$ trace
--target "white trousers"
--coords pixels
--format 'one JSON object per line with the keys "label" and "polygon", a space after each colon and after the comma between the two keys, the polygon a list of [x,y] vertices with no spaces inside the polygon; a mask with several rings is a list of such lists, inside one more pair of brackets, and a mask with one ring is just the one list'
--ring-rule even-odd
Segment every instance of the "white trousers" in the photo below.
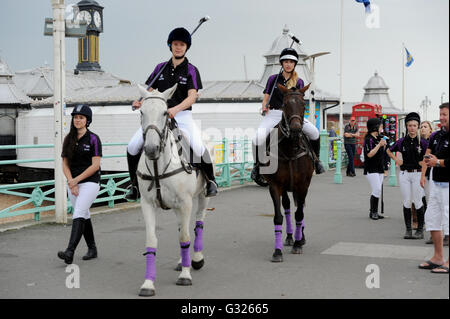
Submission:
{"label": "white trousers", "polygon": [[[282,117],[282,110],[269,110],[263,118],[257,130],[256,136],[254,137],[253,142],[256,145],[260,145],[264,143],[271,130],[281,121]],[[320,136],[319,131],[312,123],[305,119],[304,118],[303,127],[303,131],[310,140],[317,140]]]}
{"label": "white trousers", "polygon": [[372,190],[371,196],[372,195],[375,197],[380,198],[381,194],[381,190],[384,177],[384,174],[382,173],[368,173],[366,176]]}
{"label": "white trousers", "polygon": [[427,204],[427,209],[425,213],[425,226],[427,231],[440,231],[443,229],[445,235],[449,235],[449,183],[437,183],[432,180],[432,174],[431,172],[429,181],[430,193],[430,199]]}
{"label": "white trousers", "polygon": [[78,184],[79,193],[78,196],[74,196],[70,190],[67,186],[68,191],[68,195],[73,208],[72,213],[73,211],[73,219],[79,218],[90,219],[90,208],[92,204],[96,198],[100,189],[100,185],[98,183],[90,182],[86,182],[84,183]]}
{"label": "white trousers", "polygon": [[[187,110],[176,113],[175,120],[177,121],[179,129],[183,132],[184,136],[188,141],[194,153],[197,157],[201,157],[205,151],[205,147],[203,143],[200,130],[195,123],[192,116],[192,111]],[[143,133],[142,127],[140,127],[133,136],[128,145],[127,150],[131,155],[137,155],[142,149],[144,144]]]}
{"label": "white trousers", "polygon": [[403,203],[404,208],[411,208],[413,202],[416,209],[420,209],[423,205],[422,199],[425,195],[424,189],[420,186],[421,172],[413,172],[401,171],[399,175],[399,179],[400,189],[402,195]]}

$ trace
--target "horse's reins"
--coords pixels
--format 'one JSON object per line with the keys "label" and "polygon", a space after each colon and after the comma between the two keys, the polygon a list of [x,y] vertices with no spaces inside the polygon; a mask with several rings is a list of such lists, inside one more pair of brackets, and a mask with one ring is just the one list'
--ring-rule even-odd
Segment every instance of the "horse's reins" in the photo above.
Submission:
{"label": "horse's reins", "polygon": [[[158,158],[151,160],[153,163],[154,172],[155,176],[151,176],[151,171],[148,165],[146,156],[145,160],[145,164],[149,174],[145,174],[137,170],[137,175],[144,180],[149,180],[151,182],[147,190],[149,193],[154,186],[156,186],[157,195],[157,199],[162,209],[167,210],[171,207],[166,206],[162,200],[160,180],[166,178],[173,176],[184,171],[189,174],[192,174],[192,169],[188,169],[184,164],[183,160],[180,157],[181,163],[181,167],[171,172],[167,173],[166,172],[171,163],[172,158],[171,156],[169,160],[161,175],[159,175],[158,170],[158,163],[159,155]],[[168,112],[165,113],[166,119],[165,124],[162,131],[156,126],[152,124],[146,127],[143,133],[144,142],[145,144],[146,135],[151,128],[156,131],[160,138],[160,153],[164,151],[169,132],[168,133],[169,121],[170,121]],[[144,99],[145,100],[152,98],[156,99],[160,99],[166,102],[166,100],[160,97],[155,96],[151,96]]]}

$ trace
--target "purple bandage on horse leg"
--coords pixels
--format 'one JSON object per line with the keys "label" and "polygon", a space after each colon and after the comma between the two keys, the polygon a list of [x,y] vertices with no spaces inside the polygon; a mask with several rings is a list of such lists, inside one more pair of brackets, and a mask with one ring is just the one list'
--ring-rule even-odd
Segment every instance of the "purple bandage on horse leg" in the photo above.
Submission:
{"label": "purple bandage on horse leg", "polygon": [[203,249],[203,221],[197,221],[196,223],[195,232],[194,251],[197,252],[202,251]]}
{"label": "purple bandage on horse leg", "polygon": [[146,247],[146,254],[145,252],[146,260],[146,272],[145,279],[148,280],[152,280],[154,283],[156,276],[156,271],[155,260],[156,248],[148,247]]}
{"label": "purple bandage on horse leg", "polygon": [[293,234],[293,230],[291,218],[290,210],[286,210],[285,212],[286,226],[286,233],[289,234]]}
{"label": "purple bandage on horse leg", "polygon": [[276,225],[274,226],[275,232],[275,249],[280,249],[281,251],[283,246],[282,241],[282,225]]}
{"label": "purple bandage on horse leg", "polygon": [[181,263],[182,267],[190,267],[191,263],[190,255],[189,250],[190,245],[190,241],[186,242],[180,242],[180,247]]}
{"label": "purple bandage on horse leg", "polygon": [[298,223],[297,221],[296,226],[295,237],[294,235],[296,242],[297,240],[299,241],[301,240],[303,236],[303,232],[302,231],[304,227],[304,221],[302,221]]}

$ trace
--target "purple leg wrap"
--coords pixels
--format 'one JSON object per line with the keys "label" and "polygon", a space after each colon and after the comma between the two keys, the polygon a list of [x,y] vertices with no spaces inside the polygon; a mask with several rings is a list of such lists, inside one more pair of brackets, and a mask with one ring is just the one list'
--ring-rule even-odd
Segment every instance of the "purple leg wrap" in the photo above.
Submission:
{"label": "purple leg wrap", "polygon": [[297,221],[296,226],[295,236],[295,240],[299,240],[298,241],[302,239],[303,235],[302,231],[304,227],[304,221],[301,221],[299,224]]}
{"label": "purple leg wrap", "polygon": [[293,234],[293,229],[292,225],[291,218],[290,210],[286,210],[285,212],[286,226],[286,233],[289,234]]}
{"label": "purple leg wrap", "polygon": [[203,249],[203,224],[205,224],[201,221],[197,221],[196,223],[195,232],[194,251],[197,252],[202,251]]}
{"label": "purple leg wrap", "polygon": [[181,263],[183,267],[190,267],[191,263],[191,261],[189,251],[190,243],[189,241],[187,242],[180,242],[181,251],[180,256],[181,254]]}
{"label": "purple leg wrap", "polygon": [[276,225],[274,226],[275,230],[275,249],[280,249],[281,251],[283,247],[282,240],[282,225]]}
{"label": "purple leg wrap", "polygon": [[154,283],[156,276],[156,271],[155,260],[156,248],[146,247],[146,255],[145,253],[146,259],[146,272],[145,279],[148,280],[152,280]]}

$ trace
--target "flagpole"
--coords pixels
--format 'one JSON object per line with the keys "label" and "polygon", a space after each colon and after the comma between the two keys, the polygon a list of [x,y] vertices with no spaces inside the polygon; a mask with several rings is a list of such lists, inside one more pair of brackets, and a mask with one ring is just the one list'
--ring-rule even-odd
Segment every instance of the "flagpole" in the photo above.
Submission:
{"label": "flagpole", "polygon": [[402,111],[405,112],[405,54],[404,50],[405,48],[404,43],[402,43]]}

